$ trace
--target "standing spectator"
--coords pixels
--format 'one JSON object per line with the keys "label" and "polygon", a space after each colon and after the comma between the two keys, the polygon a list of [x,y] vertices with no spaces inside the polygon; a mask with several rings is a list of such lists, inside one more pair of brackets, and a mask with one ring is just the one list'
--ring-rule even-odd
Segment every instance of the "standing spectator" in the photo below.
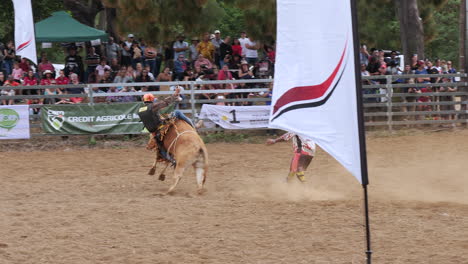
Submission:
{"label": "standing spectator", "polygon": [[215,48],[211,41],[210,40],[210,35],[207,31],[203,36],[203,38],[202,42],[198,44],[197,49],[198,53],[204,57],[205,58],[212,62],[214,57]]}
{"label": "standing spectator", "polygon": [[197,45],[199,44],[199,40],[198,37],[193,37],[191,41],[191,45],[189,47],[189,57],[191,62],[193,63],[198,57]]}
{"label": "standing spectator", "polygon": [[49,62],[46,56],[42,56],[44,57],[41,57],[41,61],[38,66],[38,73],[41,77],[43,75],[46,70],[48,70],[52,72],[56,72],[55,71],[53,64]]}
{"label": "standing spectator", "polygon": [[152,75],[156,74],[156,61],[158,53],[155,47],[151,45],[150,45],[145,48],[144,55],[145,60],[144,63],[145,67],[148,66],[150,67],[149,71]]}
{"label": "standing spectator", "polygon": [[134,35],[132,34],[128,34],[127,39],[127,41],[122,41],[121,46],[121,65],[123,66],[127,66],[131,65],[132,56],[133,56],[131,48],[134,39]]}
{"label": "standing spectator", "polygon": [[113,37],[109,37],[109,40],[105,47],[106,47],[106,56],[109,61],[111,61],[114,59],[119,60],[121,51],[121,47],[117,44],[114,42],[114,38]]}
{"label": "standing spectator", "polygon": [[447,61],[448,72],[446,73],[453,74],[457,73],[456,69],[453,67],[452,62],[453,61]]}
{"label": "standing spectator", "polygon": [[[427,70],[425,68],[425,64],[422,60],[418,62],[418,67],[415,71],[414,73],[417,74],[428,74]],[[430,82],[430,78],[428,77],[423,77],[421,78],[417,78],[417,83],[428,83]]]}
{"label": "standing spectator", "polygon": [[249,37],[245,44],[246,51],[245,54],[246,59],[248,63],[254,65],[257,63],[258,57],[258,53],[259,45],[258,43],[254,41],[252,37]]}
{"label": "standing spectator", "polygon": [[79,76],[83,76],[84,69],[83,62],[81,56],[77,55],[77,50],[76,46],[72,46],[68,48],[69,55],[65,58],[65,68],[64,68],[66,76],[68,77],[71,73],[75,73]]}
{"label": "standing spectator", "polygon": [[[441,87],[439,88],[439,92],[455,92],[458,90],[456,86],[452,87],[448,86],[449,87]],[[452,104],[448,105],[440,105],[441,111],[454,111],[456,107]],[[454,100],[454,96],[448,95],[443,95],[445,96],[440,96],[440,101],[443,102],[453,102]],[[443,115],[443,119],[448,120],[455,120],[455,114],[445,114],[447,115]],[[452,83],[452,79],[449,77],[443,77],[441,81],[443,83]],[[455,127],[455,123],[452,123],[452,127]]]}
{"label": "standing spectator", "polygon": [[242,57],[242,47],[239,41],[239,39],[234,39],[231,47],[232,49],[232,54],[233,56],[238,55],[241,57]]}
{"label": "standing spectator", "polygon": [[411,58],[410,65],[412,69],[412,70],[416,71],[418,69],[419,65],[418,66],[419,61],[418,58],[418,54],[413,54]]}
{"label": "standing spectator", "polygon": [[231,36],[227,36],[221,44],[219,49],[220,51],[220,59],[219,64],[221,68],[225,63],[226,56],[229,56],[229,58],[231,57],[233,52],[232,47],[230,43],[231,38],[229,37]]}
{"label": "standing spectator", "polygon": [[221,38],[220,32],[219,30],[215,30],[214,33],[215,37],[211,40],[215,48],[214,57],[214,61],[216,65],[220,66],[220,61],[225,58],[221,56],[220,47],[223,42],[223,41]]}
{"label": "standing spectator", "polygon": [[367,70],[370,74],[371,75],[380,75],[379,70],[381,64],[378,60],[378,57],[374,56],[371,56],[370,60],[367,66]]}
{"label": "standing spectator", "polygon": [[187,42],[184,41],[185,37],[182,33],[177,36],[177,40],[174,42],[172,47],[174,51],[174,61],[177,61],[180,55],[183,55],[185,58],[187,50],[189,50],[189,46]]}
{"label": "standing spectator", "polygon": [[15,48],[14,45],[13,41],[8,41],[6,49],[4,49],[4,67],[7,75],[9,75],[12,73],[13,67],[13,63],[16,58]]}
{"label": "standing spectator", "polygon": [[242,31],[240,34],[240,38],[238,39],[241,47],[241,52],[242,50],[241,56],[244,57],[246,56],[246,48],[245,44],[249,41],[248,39],[245,31]]}
{"label": "standing spectator", "polygon": [[131,47],[132,51],[132,67],[135,68],[138,63],[143,63],[143,53],[141,48],[137,42],[133,42]]}
{"label": "standing spectator", "polygon": [[189,63],[185,58],[183,54],[179,54],[178,58],[174,63],[174,79],[180,81],[182,81],[184,77],[184,73],[189,67]]}
{"label": "standing spectator", "polygon": [[100,57],[95,51],[95,49],[92,45],[90,48],[89,46],[88,53],[86,59],[87,69],[85,79],[89,79],[88,78],[90,74],[95,72],[97,66],[99,65],[100,61]]}
{"label": "standing spectator", "polygon": [[369,62],[369,58],[370,56],[367,50],[367,46],[364,44],[362,44],[360,50],[360,63],[361,65],[364,64],[367,66]]}

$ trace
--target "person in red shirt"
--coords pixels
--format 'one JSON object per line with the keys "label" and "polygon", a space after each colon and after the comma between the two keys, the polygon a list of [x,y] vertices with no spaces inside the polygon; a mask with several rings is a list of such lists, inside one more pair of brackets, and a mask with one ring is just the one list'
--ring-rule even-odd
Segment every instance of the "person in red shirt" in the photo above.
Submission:
{"label": "person in red shirt", "polygon": [[238,55],[242,57],[242,47],[239,41],[240,40],[236,38],[233,40],[232,49],[232,53],[233,57],[234,55]]}
{"label": "person in red shirt", "polygon": [[26,58],[22,58],[20,64],[19,62],[19,66],[23,71],[23,72],[27,73],[31,68],[31,67],[28,60]]}
{"label": "person in red shirt", "polygon": [[41,79],[40,84],[41,85],[55,85],[56,83],[55,79],[53,79],[52,75],[52,71],[48,70],[45,70],[43,74],[44,76],[45,77]]}
{"label": "person in red shirt", "polygon": [[[55,80],[57,85],[68,85],[70,82],[69,78],[65,76],[65,73],[63,69],[59,71],[59,75]],[[57,89],[60,90],[63,94],[65,91],[65,89],[60,87],[60,88]]]}

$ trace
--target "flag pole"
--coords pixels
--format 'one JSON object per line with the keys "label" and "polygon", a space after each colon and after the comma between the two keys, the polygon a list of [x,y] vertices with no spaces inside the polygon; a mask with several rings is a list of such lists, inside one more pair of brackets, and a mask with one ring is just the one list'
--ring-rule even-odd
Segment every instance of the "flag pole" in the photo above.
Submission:
{"label": "flag pole", "polygon": [[368,177],[365,133],[363,109],[362,86],[360,64],[360,48],[358,27],[357,10],[356,0],[351,0],[351,11],[353,35],[355,68],[355,80],[357,107],[358,123],[360,147],[361,182],[363,187],[364,203],[365,224],[366,244],[366,253],[367,264],[372,264],[371,257],[372,255],[369,216],[368,196],[367,185],[369,184]]}

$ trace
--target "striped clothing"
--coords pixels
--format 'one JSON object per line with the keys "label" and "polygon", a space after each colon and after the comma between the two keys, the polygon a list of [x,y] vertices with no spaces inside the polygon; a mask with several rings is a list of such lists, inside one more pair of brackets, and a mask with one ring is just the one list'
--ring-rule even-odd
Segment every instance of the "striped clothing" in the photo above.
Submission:
{"label": "striped clothing", "polygon": [[315,143],[312,140],[306,139],[295,134],[291,132],[288,132],[281,136],[280,138],[286,141],[290,140],[292,137],[293,141],[293,144],[294,152],[306,152],[303,154],[309,154],[307,155],[313,156],[315,155],[316,147]]}

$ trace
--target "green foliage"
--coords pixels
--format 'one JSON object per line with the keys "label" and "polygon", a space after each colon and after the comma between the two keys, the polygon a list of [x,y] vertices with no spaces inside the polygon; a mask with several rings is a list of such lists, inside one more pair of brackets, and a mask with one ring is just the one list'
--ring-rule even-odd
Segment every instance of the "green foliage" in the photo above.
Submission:
{"label": "green foliage", "polygon": [[220,22],[215,28],[220,30],[223,36],[231,36],[231,38],[238,37],[241,30],[245,30],[245,20],[243,10],[237,7],[228,5],[225,3],[221,2],[220,5],[224,10],[225,14],[223,18]]}
{"label": "green foliage", "polygon": [[430,58],[439,58],[452,61],[455,65],[458,64],[459,38],[460,37],[458,24],[460,0],[449,0],[445,6],[433,15],[435,26],[435,36],[431,42],[426,47],[426,55]]}
{"label": "green foliage", "polygon": [[202,136],[203,141],[206,143],[224,142],[227,143],[237,143],[244,142],[248,137],[248,135],[243,134],[218,132],[220,133],[212,133]]}
{"label": "green foliage", "polygon": [[[13,4],[11,0],[2,1],[2,7],[0,10],[0,21],[3,21],[0,24],[0,39],[3,43],[9,40],[13,40],[14,36],[14,15]],[[32,3],[33,14],[34,18],[34,22],[38,22],[50,16],[55,11],[63,10],[63,0],[33,0]]]}

